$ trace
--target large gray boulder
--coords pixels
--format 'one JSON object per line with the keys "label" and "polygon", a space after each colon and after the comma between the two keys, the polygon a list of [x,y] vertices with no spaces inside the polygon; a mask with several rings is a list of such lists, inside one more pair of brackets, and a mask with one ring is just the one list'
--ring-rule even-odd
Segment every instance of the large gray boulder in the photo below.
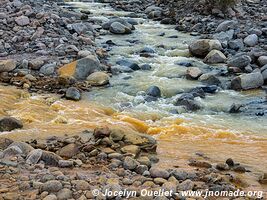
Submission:
{"label": "large gray boulder", "polygon": [[73,77],[78,80],[86,80],[87,77],[94,72],[99,71],[102,69],[99,61],[94,55],[91,55],[73,62],[65,65],[61,67],[58,71],[58,72],[60,75],[61,76]]}
{"label": "large gray boulder", "polygon": [[216,40],[204,39],[200,39],[193,42],[189,45],[189,50],[191,54],[197,57],[205,57],[210,51],[214,49],[219,50],[223,49],[222,48],[220,41]]}
{"label": "large gray boulder", "polygon": [[127,34],[131,33],[131,29],[119,22],[114,22],[110,25],[110,29],[109,29],[111,33],[118,34]]}
{"label": "large gray boulder", "polygon": [[244,74],[234,78],[231,82],[231,88],[235,90],[244,90],[253,89],[261,87],[264,83],[263,75],[259,72],[254,72],[256,73]]}

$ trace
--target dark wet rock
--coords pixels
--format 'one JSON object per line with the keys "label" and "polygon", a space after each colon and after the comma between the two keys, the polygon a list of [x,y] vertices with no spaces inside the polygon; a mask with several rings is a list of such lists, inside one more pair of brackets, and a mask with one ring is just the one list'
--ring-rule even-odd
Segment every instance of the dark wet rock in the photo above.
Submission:
{"label": "dark wet rock", "polygon": [[236,103],[232,104],[229,110],[229,113],[238,113],[242,111],[240,109],[245,105],[241,104],[234,104]]}
{"label": "dark wet rock", "polygon": [[167,170],[161,169],[157,167],[152,167],[149,171],[152,178],[161,178],[168,179],[170,175],[170,174]]}
{"label": "dark wet rock", "polygon": [[71,100],[78,101],[81,99],[81,95],[79,90],[75,87],[71,87],[67,89],[66,94],[67,95],[65,95],[67,99]]}
{"label": "dark wet rock", "polygon": [[187,93],[184,94],[176,100],[175,104],[173,105],[178,106],[185,106],[187,110],[192,111],[196,111],[202,108],[201,107],[194,99],[195,98],[193,94]]}
{"label": "dark wet rock", "polygon": [[226,164],[230,167],[233,167],[235,164],[233,160],[233,159],[230,158],[226,160]]}
{"label": "dark wet rock", "polygon": [[186,67],[190,67],[193,66],[191,62],[182,61],[184,62],[179,62],[175,63],[175,64]]}
{"label": "dark wet rock", "polygon": [[152,69],[151,65],[147,64],[142,65],[140,66],[141,70],[151,70]]}
{"label": "dark wet rock", "polygon": [[231,82],[231,88],[235,90],[244,90],[253,89],[261,87],[264,83],[264,80],[262,74],[259,72],[254,72],[256,73],[244,74],[243,74],[239,76],[234,78]]}
{"label": "dark wet rock", "polygon": [[159,97],[161,97],[161,91],[159,87],[155,86],[151,86],[147,89],[146,93],[147,95],[158,98]]}
{"label": "dark wet rock", "polygon": [[23,127],[23,126],[22,122],[12,117],[4,117],[0,119],[0,132],[7,131],[11,131],[15,129],[19,129]]}
{"label": "dark wet rock", "polygon": [[138,52],[141,54],[155,54],[156,52],[153,48],[149,47],[145,47]]}
{"label": "dark wet rock", "polygon": [[217,40],[201,39],[193,42],[189,45],[189,49],[191,54],[198,57],[205,57],[211,50],[215,49],[217,50],[221,50],[222,48],[220,41]]}
{"label": "dark wet rock", "polygon": [[200,76],[198,80],[199,80],[203,83],[208,85],[212,85],[221,86],[222,84],[221,80],[215,75],[213,74],[204,74]]}
{"label": "dark wet rock", "polygon": [[193,97],[196,97],[205,98],[205,93],[203,89],[199,87],[195,88],[192,89],[192,91],[191,89],[189,93],[193,95]]}
{"label": "dark wet rock", "polygon": [[209,86],[201,86],[201,87],[205,93],[210,93],[211,94],[216,93],[216,92],[218,88],[218,86],[216,85],[211,85]]}
{"label": "dark wet rock", "polygon": [[159,99],[157,97],[149,96],[151,95],[146,95],[144,98],[144,100],[147,102],[151,102],[156,101]]}
{"label": "dark wet rock", "polygon": [[41,158],[42,156],[42,150],[40,149],[35,149],[31,151],[28,155],[26,159],[26,163],[29,164],[37,164]]}
{"label": "dark wet rock", "polygon": [[[115,22],[119,23],[119,24],[121,24],[117,26],[120,27],[118,26],[123,27],[121,26],[122,24],[124,28],[127,28],[129,30],[134,30],[134,26],[127,21],[127,20],[121,18],[115,17],[117,18],[113,18],[109,20],[109,21],[102,24],[102,28],[106,30],[110,30],[112,24]],[[114,29],[115,27],[116,29],[115,25],[118,25],[116,24],[114,24]]]}
{"label": "dark wet rock", "polygon": [[130,68],[132,70],[137,71],[135,70],[140,70],[141,69],[138,64],[135,63],[131,61],[125,60],[120,60],[116,62],[116,64]]}

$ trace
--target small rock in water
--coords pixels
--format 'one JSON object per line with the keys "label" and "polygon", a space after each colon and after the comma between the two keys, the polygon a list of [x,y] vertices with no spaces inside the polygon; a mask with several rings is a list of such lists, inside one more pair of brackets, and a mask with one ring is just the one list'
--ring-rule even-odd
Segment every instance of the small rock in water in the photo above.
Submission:
{"label": "small rock in water", "polygon": [[230,167],[233,167],[235,165],[233,159],[229,158],[226,160],[226,164]]}
{"label": "small rock in water", "polygon": [[240,112],[240,109],[244,106],[241,104],[234,104],[236,103],[232,104],[230,108],[229,113],[236,113]]}
{"label": "small rock in water", "polygon": [[11,130],[22,128],[23,126],[22,122],[12,117],[5,117],[1,119],[0,120],[0,132],[7,131],[13,131]]}
{"label": "small rock in water", "polygon": [[147,95],[154,97],[161,97],[161,91],[159,87],[155,86],[152,86],[148,88],[146,92]]}
{"label": "small rock in water", "polygon": [[245,167],[241,166],[235,166],[233,169],[235,172],[243,173],[247,172],[246,171]]}
{"label": "small rock in water", "polygon": [[66,93],[66,97],[67,99],[77,101],[81,99],[81,95],[79,90],[78,89],[74,87],[71,87],[67,89]]}
{"label": "small rock in water", "polygon": [[151,65],[147,64],[142,65],[140,66],[141,70],[151,70],[152,69]]}
{"label": "small rock in water", "polygon": [[185,62],[180,62],[174,63],[181,66],[190,67],[192,66],[192,63],[188,62],[187,62],[183,61]]}
{"label": "small rock in water", "polygon": [[91,74],[87,77],[87,81],[90,85],[95,86],[101,86],[105,85],[109,83],[109,75],[107,73],[103,72],[95,72]]}
{"label": "small rock in water", "polygon": [[201,70],[197,67],[189,67],[186,72],[186,78],[189,79],[196,79],[202,75],[203,74]]}

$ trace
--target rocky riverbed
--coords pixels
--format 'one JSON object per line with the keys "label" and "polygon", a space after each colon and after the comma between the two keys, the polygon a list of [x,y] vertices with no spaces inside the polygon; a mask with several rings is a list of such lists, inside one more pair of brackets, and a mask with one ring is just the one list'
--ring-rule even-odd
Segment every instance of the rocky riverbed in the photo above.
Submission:
{"label": "rocky riverbed", "polygon": [[[132,199],[188,199],[180,193],[185,190],[206,191],[265,190],[266,182],[266,114],[266,101],[264,89],[266,82],[266,4],[262,1],[247,1],[226,13],[212,10],[212,15],[200,14],[200,10],[194,10],[194,14],[184,14],[178,9],[177,16],[173,15],[174,2],[161,2],[157,5],[150,1],[128,1],[74,2],[66,3],[58,1],[3,0],[0,5],[0,79],[3,85],[13,85],[29,92],[20,92],[9,87],[0,87],[3,102],[0,108],[0,130],[2,134],[0,142],[1,174],[0,199],[107,199],[101,195],[94,197],[94,188],[99,192],[125,190],[138,192]],[[142,189],[157,191],[163,189],[174,193],[166,197],[140,197]],[[86,103],[87,100],[113,108],[98,108]],[[58,95],[51,98],[50,93],[57,93],[64,99],[58,100]],[[257,20],[255,24],[248,23],[252,16]],[[114,11],[109,5],[114,7],[125,11]],[[265,198],[253,195],[252,199]],[[242,13],[239,8],[243,8],[247,12]],[[83,101],[75,103],[65,100]],[[224,150],[228,148],[236,153]],[[226,21],[221,18],[229,16]],[[253,10],[260,11],[253,14]]]}

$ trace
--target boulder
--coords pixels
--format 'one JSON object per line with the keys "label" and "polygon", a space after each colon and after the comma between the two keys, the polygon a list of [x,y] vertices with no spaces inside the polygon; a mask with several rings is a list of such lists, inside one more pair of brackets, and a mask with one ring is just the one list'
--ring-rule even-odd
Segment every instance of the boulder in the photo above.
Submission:
{"label": "boulder", "polygon": [[215,31],[218,32],[226,31],[230,29],[234,29],[238,24],[238,22],[233,20],[227,20],[225,21],[224,21],[218,25]]}
{"label": "boulder", "polygon": [[131,33],[131,29],[128,27],[119,22],[114,22],[110,25],[110,29],[109,29],[111,33],[118,34],[129,34]]}
{"label": "boulder", "polygon": [[220,41],[216,40],[204,39],[200,39],[193,42],[189,45],[189,50],[192,55],[199,57],[205,57],[210,51],[214,49],[219,50],[223,49],[222,48]]}
{"label": "boulder", "polygon": [[261,56],[258,58],[258,62],[260,66],[262,66],[267,65],[267,56]]}
{"label": "boulder", "polygon": [[236,67],[242,69],[249,65],[251,61],[251,58],[247,55],[238,55],[240,56],[235,56],[228,61],[227,63],[228,67]]}
{"label": "boulder", "polygon": [[81,99],[81,95],[79,90],[75,87],[72,87],[68,88],[65,95],[67,99],[71,100],[78,101]]}
{"label": "boulder", "polygon": [[229,41],[233,39],[234,35],[234,30],[227,30],[229,31],[217,33],[213,35],[213,39],[216,39],[220,41],[223,47],[227,47]]}
{"label": "boulder", "polygon": [[159,87],[155,86],[151,86],[147,89],[146,93],[147,95],[155,97],[161,97],[161,91]]}
{"label": "boulder", "polygon": [[133,25],[126,20],[118,17],[114,18],[113,18],[109,20],[109,21],[102,24],[102,28],[106,30],[110,30],[111,26],[111,24],[114,24],[112,23],[117,22],[123,25],[129,29],[129,30],[133,30],[135,29]]}
{"label": "boulder", "polygon": [[212,52],[211,50],[205,58],[204,57],[204,61],[205,63],[214,64],[219,63],[223,63],[225,62],[227,58],[226,57],[221,51],[217,50],[212,50]]}
{"label": "boulder", "polygon": [[258,41],[258,36],[255,34],[250,34],[252,35],[248,35],[244,40],[245,45],[249,46],[250,47],[255,47],[253,46],[257,45]]}
{"label": "boulder", "polygon": [[9,72],[15,69],[16,67],[16,63],[15,61],[10,59],[11,60],[0,60],[0,73],[3,72]]}
{"label": "boulder", "polygon": [[20,26],[25,26],[29,24],[30,22],[29,18],[26,16],[19,16],[21,17],[17,17],[15,20],[16,23]]}
{"label": "boulder", "polygon": [[186,72],[186,78],[189,79],[196,79],[202,75],[203,74],[201,70],[197,67],[189,67]]}
{"label": "boulder", "polygon": [[235,90],[242,90],[254,89],[262,86],[264,83],[263,75],[259,72],[254,72],[256,73],[244,74],[234,78],[231,82],[231,88]]}
{"label": "boulder", "polygon": [[91,55],[86,57],[70,63],[63,66],[58,70],[59,75],[62,76],[73,77],[77,79],[78,80],[85,80],[88,76],[94,72],[102,70],[101,69],[100,63],[99,61],[95,56]]}
{"label": "boulder", "polygon": [[11,130],[22,128],[23,126],[22,122],[12,117],[3,117],[5,118],[1,118],[0,121],[0,132],[7,131],[13,131]]}
{"label": "boulder", "polygon": [[87,81],[90,85],[95,86],[100,86],[105,85],[109,83],[109,75],[107,73],[103,72],[95,72],[91,74],[87,77]]}

